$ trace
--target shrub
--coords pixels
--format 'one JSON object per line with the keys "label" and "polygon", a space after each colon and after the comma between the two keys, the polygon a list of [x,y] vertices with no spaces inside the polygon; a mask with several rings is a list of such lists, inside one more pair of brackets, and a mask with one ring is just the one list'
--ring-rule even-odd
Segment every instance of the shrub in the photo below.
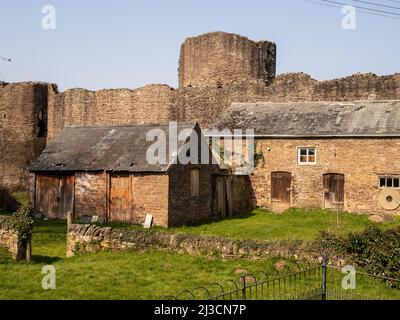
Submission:
{"label": "shrub", "polygon": [[325,232],[321,232],[317,241],[328,247],[333,248],[341,253],[347,254],[351,256],[354,263],[362,267],[369,273],[376,275],[400,279],[400,227],[384,230],[372,225],[363,232],[359,233],[350,233],[346,236],[342,237],[338,237],[330,233]]}
{"label": "shrub", "polygon": [[13,230],[17,231],[20,243],[25,244],[29,242],[31,238],[32,234],[33,226],[34,222],[33,217],[33,208],[28,204],[23,204],[13,215],[14,219],[13,226]]}

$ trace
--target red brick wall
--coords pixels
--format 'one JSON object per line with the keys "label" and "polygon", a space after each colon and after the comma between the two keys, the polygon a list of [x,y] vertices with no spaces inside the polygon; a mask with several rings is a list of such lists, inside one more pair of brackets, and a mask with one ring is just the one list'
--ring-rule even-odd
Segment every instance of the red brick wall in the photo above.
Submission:
{"label": "red brick wall", "polygon": [[90,216],[97,215],[102,217],[106,217],[107,209],[107,173],[76,173],[75,178],[75,217]]}

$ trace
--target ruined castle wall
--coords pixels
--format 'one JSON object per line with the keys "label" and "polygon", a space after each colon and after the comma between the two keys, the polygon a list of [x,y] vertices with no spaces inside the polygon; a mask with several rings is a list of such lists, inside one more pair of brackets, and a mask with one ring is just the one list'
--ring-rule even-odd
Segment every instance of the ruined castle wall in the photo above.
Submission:
{"label": "ruined castle wall", "polygon": [[293,73],[278,76],[269,86],[257,81],[236,82],[228,85],[218,86],[188,87],[178,89],[177,98],[171,117],[180,121],[199,121],[202,127],[210,127],[217,118],[234,102],[286,102],[319,101],[343,101],[366,100],[391,100],[400,99],[400,74],[384,76],[377,76],[373,74],[358,74],[344,78],[326,81],[318,81],[303,73]]}
{"label": "ruined castle wall", "polygon": [[29,165],[30,161],[37,157],[44,148],[46,141],[47,115],[47,97],[49,89],[53,90],[53,86],[45,83],[28,83],[1,84],[0,89],[0,186],[11,189],[27,189],[28,185],[28,177],[25,167]]}
{"label": "ruined castle wall", "polygon": [[276,67],[276,44],[267,41],[255,42],[243,36],[221,32],[212,32],[196,37],[186,39],[181,48],[179,67],[179,88],[191,86],[205,86],[219,84],[228,84],[236,81],[257,80],[268,82],[275,77]]}
{"label": "ruined castle wall", "polygon": [[83,89],[71,89],[59,94],[55,92],[51,95],[49,103],[49,115],[48,140],[50,140],[58,134],[65,125],[112,125],[129,124],[162,123],[168,122],[170,118],[170,110],[176,94],[174,89],[166,85],[149,85],[135,90],[123,89],[100,90],[95,92]]}

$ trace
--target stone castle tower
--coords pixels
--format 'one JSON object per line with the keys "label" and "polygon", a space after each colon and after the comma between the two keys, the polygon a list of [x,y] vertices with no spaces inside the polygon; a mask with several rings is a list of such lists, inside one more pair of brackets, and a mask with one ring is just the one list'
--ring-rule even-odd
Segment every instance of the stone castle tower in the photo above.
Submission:
{"label": "stone castle tower", "polygon": [[254,42],[243,36],[221,32],[212,32],[197,37],[193,37],[186,39],[181,48],[179,66],[179,87],[185,87],[192,86],[196,87],[201,86],[224,85],[239,81],[262,81],[268,84],[275,77],[276,69],[276,47],[275,43],[266,41]]}
{"label": "stone castle tower", "polygon": [[152,84],[136,89],[106,89],[98,91],[91,91],[84,89],[70,89],[59,93],[55,84],[26,82],[11,84],[0,82],[0,188],[21,189],[26,190],[28,186],[28,175],[25,169],[33,159],[37,157],[51,140],[67,125],[157,124],[174,120],[181,121],[199,122],[202,128],[212,127],[215,120],[234,102],[342,101],[375,99],[380,100],[400,99],[400,74],[379,77],[372,74],[359,74],[345,78],[327,81],[318,81],[303,73],[286,74],[276,77],[276,44],[266,41],[256,42],[239,35],[221,32],[214,32],[189,38],[182,45],[179,64],[179,88],[173,88],[164,84]]}

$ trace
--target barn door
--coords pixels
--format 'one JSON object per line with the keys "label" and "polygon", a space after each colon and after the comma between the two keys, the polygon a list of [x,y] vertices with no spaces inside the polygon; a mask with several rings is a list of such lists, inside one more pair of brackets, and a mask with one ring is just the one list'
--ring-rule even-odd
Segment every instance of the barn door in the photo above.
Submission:
{"label": "barn door", "polygon": [[128,222],[133,220],[132,205],[132,190],[131,175],[111,175],[110,180],[110,221],[117,221]]}
{"label": "barn door", "polygon": [[36,203],[35,207],[37,211],[44,213],[46,217],[52,218],[65,219],[67,212],[74,212],[74,176],[43,175],[37,175],[36,192]]}
{"label": "barn door", "polygon": [[342,209],[344,206],[344,174],[326,174],[323,176],[324,192],[324,204],[325,208],[334,209]]}
{"label": "barn door", "polygon": [[61,176],[60,179],[59,196],[60,200],[59,205],[59,211],[61,215],[65,215],[65,217],[68,212],[73,212],[74,210],[74,176]]}
{"label": "barn door", "polygon": [[290,207],[291,199],[291,173],[283,172],[274,172],[271,176],[271,195],[272,209],[278,211],[282,211]]}

